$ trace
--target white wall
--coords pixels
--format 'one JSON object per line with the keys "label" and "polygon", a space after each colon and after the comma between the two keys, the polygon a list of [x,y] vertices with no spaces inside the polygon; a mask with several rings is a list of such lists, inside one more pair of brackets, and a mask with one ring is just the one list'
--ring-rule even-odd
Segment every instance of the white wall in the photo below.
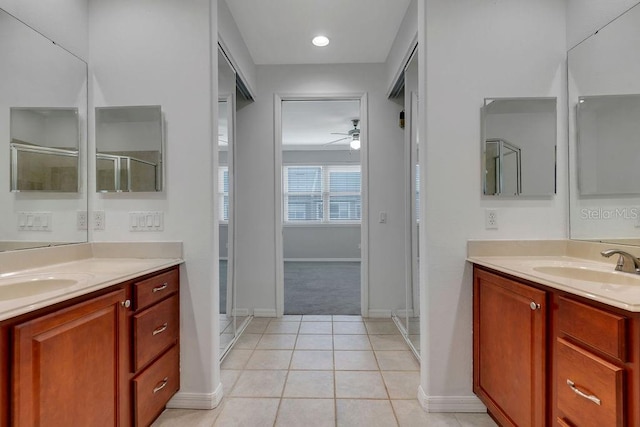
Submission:
{"label": "white wall", "polygon": [[[94,194],[95,183],[90,183],[92,190],[90,203],[92,210],[104,210],[106,214],[106,231],[92,233],[91,241],[183,241],[185,262],[181,269],[181,388],[173,402],[182,406],[213,407],[220,398],[218,356],[218,274],[216,261],[218,257],[214,168],[218,161],[212,130],[217,126],[217,83],[217,9],[215,1],[140,0],[135,2],[124,0],[92,0],[90,4],[90,55],[91,111],[96,106],[125,105],[162,105],[166,127],[166,190],[160,193]],[[155,210],[164,212],[164,232],[128,232],[128,211]],[[90,150],[95,142],[91,134]]]}
{"label": "white wall", "polygon": [[250,54],[247,48],[225,0],[218,0],[218,39],[230,57],[233,66],[238,74],[249,90],[251,94],[255,96],[257,82],[256,67]]}
{"label": "white wall", "polygon": [[[236,274],[238,297],[237,307],[275,311],[275,263],[274,244],[275,236],[274,203],[275,197],[274,168],[274,94],[341,94],[368,93],[369,135],[369,209],[371,220],[369,233],[370,249],[370,267],[369,310],[391,310],[404,305],[404,257],[403,134],[397,123],[401,107],[386,99],[386,64],[304,65],[258,66],[258,93],[256,102],[237,111],[236,163],[237,167],[236,184],[237,207]],[[378,224],[378,211],[387,211],[388,224]]]}
{"label": "white wall", "polygon": [[[420,87],[421,103],[421,144],[427,144],[420,152],[422,196],[420,238],[422,365],[421,398],[424,405],[431,411],[478,409],[478,401],[472,393],[472,268],[465,261],[467,239],[550,239],[567,237],[566,114],[560,107],[558,114],[558,195],[549,198],[497,200],[481,196],[480,110],[484,97],[558,97],[558,106],[566,103],[565,64],[565,4],[556,0],[481,2],[470,0],[419,0]],[[498,209],[499,230],[484,230],[484,208]]]}
{"label": "white wall", "polygon": [[65,48],[82,59],[86,61],[89,55],[88,18],[88,6],[89,0],[63,0],[53,1],[31,0],[0,0],[0,7]]}
{"label": "white wall", "polygon": [[634,5],[639,3],[638,0],[566,0],[566,21],[567,47],[571,48],[620,15]]}

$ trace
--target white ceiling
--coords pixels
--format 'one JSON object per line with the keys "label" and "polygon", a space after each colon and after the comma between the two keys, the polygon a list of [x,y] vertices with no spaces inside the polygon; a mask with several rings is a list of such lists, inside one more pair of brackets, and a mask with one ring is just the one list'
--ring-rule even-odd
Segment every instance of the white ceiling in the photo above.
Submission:
{"label": "white ceiling", "polygon": [[[385,61],[411,0],[227,0],[227,3],[252,57],[256,64],[306,64],[329,63],[380,63]],[[331,41],[329,46],[322,48],[315,47],[310,43],[314,35],[326,35]]]}
{"label": "white ceiling", "polygon": [[329,143],[346,137],[348,135],[337,135],[333,133],[346,133],[353,128],[352,119],[359,119],[360,109],[360,100],[313,100],[309,101],[283,101],[282,106],[282,142],[286,149],[314,146],[314,149],[328,149],[349,147],[350,138],[330,144]]}

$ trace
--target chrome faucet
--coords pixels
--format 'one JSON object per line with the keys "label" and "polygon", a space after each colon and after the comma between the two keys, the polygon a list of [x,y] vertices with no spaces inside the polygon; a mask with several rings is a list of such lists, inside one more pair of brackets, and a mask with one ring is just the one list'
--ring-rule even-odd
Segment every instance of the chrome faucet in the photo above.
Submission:
{"label": "chrome faucet", "polygon": [[617,271],[621,271],[629,273],[640,274],[640,260],[634,256],[624,251],[616,249],[609,249],[601,252],[601,255],[607,258],[617,253],[619,256],[615,269]]}

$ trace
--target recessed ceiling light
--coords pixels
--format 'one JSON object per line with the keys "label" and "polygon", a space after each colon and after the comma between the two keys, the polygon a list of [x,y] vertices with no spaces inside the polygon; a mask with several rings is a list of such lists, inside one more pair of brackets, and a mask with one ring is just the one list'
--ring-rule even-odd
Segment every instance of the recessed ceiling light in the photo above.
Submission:
{"label": "recessed ceiling light", "polygon": [[330,41],[326,36],[320,36],[322,35],[318,36],[317,36],[312,39],[312,43],[316,46],[321,47],[327,46],[328,45]]}

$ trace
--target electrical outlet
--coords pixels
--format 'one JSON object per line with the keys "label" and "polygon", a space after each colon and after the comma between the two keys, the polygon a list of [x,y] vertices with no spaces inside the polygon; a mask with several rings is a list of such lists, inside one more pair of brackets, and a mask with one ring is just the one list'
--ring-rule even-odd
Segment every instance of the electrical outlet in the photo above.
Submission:
{"label": "electrical outlet", "polygon": [[498,229],[498,214],[496,209],[486,209],[485,212],[485,228],[488,229]]}
{"label": "electrical outlet", "polygon": [[105,211],[94,211],[93,214],[93,229],[96,230],[104,230],[105,228]]}
{"label": "electrical outlet", "polygon": [[88,228],[88,216],[87,211],[77,211],[77,229],[80,230],[87,230]]}

